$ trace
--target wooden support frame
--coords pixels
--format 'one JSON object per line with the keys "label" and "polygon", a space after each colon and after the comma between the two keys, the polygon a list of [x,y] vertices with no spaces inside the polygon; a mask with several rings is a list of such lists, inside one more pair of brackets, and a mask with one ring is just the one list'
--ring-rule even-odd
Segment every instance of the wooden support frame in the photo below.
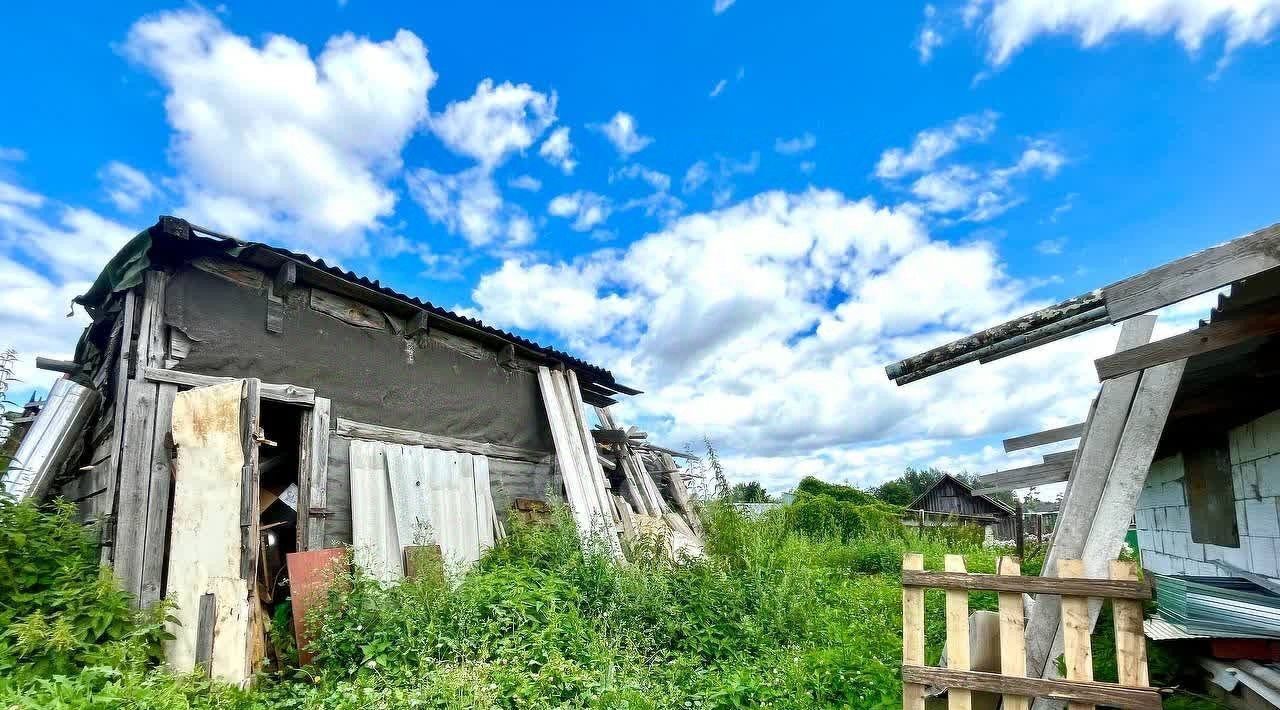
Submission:
{"label": "wooden support frame", "polygon": [[1072,462],[1059,460],[1051,461],[1046,460],[1044,463],[996,472],[978,477],[972,493],[983,494],[1067,481],[1072,467]]}
{"label": "wooden support frame", "polygon": [[1095,365],[1099,380],[1106,380],[1189,357],[1210,352],[1274,334],[1280,333],[1280,312],[1262,312],[1242,316],[1238,318],[1212,323],[1187,332],[1097,359]]}
{"label": "wooden support frame", "polygon": [[[177,385],[184,388],[208,386],[234,381],[238,378],[214,376],[165,369],[158,367],[146,367],[143,374],[147,381]],[[290,384],[282,384],[260,383],[260,396],[264,399],[304,406],[313,406],[316,397],[314,389]]]}
{"label": "wooden support frame", "polygon": [[[1003,556],[999,562],[999,575],[970,575],[964,572],[964,559],[956,554],[945,556],[945,573],[922,572],[923,556],[912,552],[903,557],[903,710],[923,710],[925,686],[935,686],[948,690],[947,710],[967,710],[972,705],[971,692],[979,691],[1003,694],[1005,710],[1026,710],[1032,697],[1069,702],[1071,710],[1083,710],[1099,704],[1130,710],[1160,710],[1161,691],[1149,687],[1136,570],[1132,563],[1116,563],[1107,579],[1082,578],[1083,566],[1081,560],[1063,560],[1059,566],[1059,579],[1021,577],[1018,560]],[[1067,680],[1027,677],[1023,602],[1018,591],[1030,585],[1052,584],[1063,599],[1063,622],[1070,632],[1066,651]],[[980,672],[969,670],[969,626],[967,593],[971,589],[999,589],[1001,673]],[[1089,611],[1090,597],[1112,598],[1115,590],[1135,595],[1115,601],[1117,621],[1115,632],[1120,683],[1093,682]],[[916,583],[935,578],[946,579],[946,669],[924,666],[924,586]],[[976,578],[971,582],[960,581],[967,576]]]}
{"label": "wooden support frame", "polygon": [[1004,452],[1009,453],[1034,447],[1081,437],[1084,432],[1085,422],[1078,423],[1025,435],[1010,438],[1003,441]]}

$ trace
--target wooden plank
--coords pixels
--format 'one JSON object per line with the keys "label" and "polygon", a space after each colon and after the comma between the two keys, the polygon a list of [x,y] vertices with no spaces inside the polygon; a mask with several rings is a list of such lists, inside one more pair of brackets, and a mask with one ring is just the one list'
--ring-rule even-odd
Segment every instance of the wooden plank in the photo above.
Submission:
{"label": "wooden plank", "polygon": [[[1068,681],[1089,682],[1093,680],[1093,662],[1091,644],[1092,621],[1089,614],[1089,599],[1083,596],[1064,596],[1061,601],[1064,648],[1065,677]],[[1057,566],[1058,576],[1064,581],[1069,579],[1084,576],[1084,563],[1079,560],[1059,560]],[[1094,703],[1076,700],[1069,703],[1068,710],[1094,710]]]}
{"label": "wooden plank", "polygon": [[[154,367],[147,367],[144,372],[145,379],[152,382],[173,384],[182,387],[201,387],[235,381],[237,378],[204,375]],[[288,384],[259,383],[259,396],[264,399],[306,406],[313,405],[315,398],[315,389]]]}
{"label": "wooden plank", "polygon": [[[1143,626],[1143,611],[1141,603],[1135,600],[1115,599],[1113,603],[1113,620],[1115,632],[1118,680],[1121,685],[1144,687],[1150,686],[1145,633]],[[1124,560],[1113,560],[1110,565],[1112,578],[1118,580],[1138,580],[1137,568],[1135,562]]]}
{"label": "wooden plank", "polygon": [[255,268],[230,260],[213,257],[199,257],[191,262],[194,267],[240,286],[254,290],[261,290],[267,282],[266,274]]}
{"label": "wooden plank", "polygon": [[1084,422],[1078,423],[1003,440],[1004,449],[1006,453],[1081,437],[1084,431]]}
{"label": "wooden plank", "polygon": [[121,317],[121,335],[113,391],[114,422],[113,426],[108,488],[100,515],[108,519],[103,532],[111,541],[110,545],[104,544],[101,554],[101,562],[114,561],[114,533],[116,526],[115,514],[119,487],[119,465],[123,438],[130,364],[133,350],[133,330],[136,319],[137,301],[134,289],[125,293]]}
{"label": "wooden plank", "polygon": [[310,438],[307,447],[309,453],[307,475],[309,481],[307,501],[305,506],[300,505],[299,520],[305,520],[306,538],[305,549],[316,550],[324,547],[325,519],[324,515],[314,516],[310,512],[317,509],[323,510],[327,509],[327,489],[331,406],[328,398],[317,397],[307,419]]}
{"label": "wooden plank", "polygon": [[[1140,378],[1135,374],[1103,382],[1089,416],[1061,503],[1061,512],[1044,565],[1045,576],[1055,576],[1057,559],[1080,559],[1101,499]],[[1049,662],[1061,622],[1059,598],[1052,596],[1037,600],[1027,619],[1029,674],[1042,677]],[[1140,316],[1123,323],[1116,350],[1128,349],[1149,341],[1156,320],[1154,316]]]}
{"label": "wooden plank", "polygon": [[172,480],[170,450],[168,443],[173,404],[177,393],[176,385],[163,384],[157,386],[157,394],[152,442],[149,488],[140,589],[140,605],[147,607],[163,597],[164,565],[167,555],[167,543],[171,485]]}
{"label": "wooden plank", "polygon": [[1152,598],[1149,583],[1142,581],[1127,581],[1103,578],[1062,579],[1051,577],[1014,576],[992,574],[921,571],[903,571],[902,586],[977,591],[987,591],[1106,597],[1144,600]]}
{"label": "wooden plank", "polygon": [[[249,377],[243,381],[240,402],[241,439],[243,460],[240,517],[241,541],[241,576],[249,585],[251,597],[256,598],[256,585],[254,581],[256,574],[260,519],[260,472],[258,464],[259,450],[258,442],[262,436],[260,421],[259,381]],[[249,608],[253,608],[252,598]]]}
{"label": "wooden plank", "polygon": [[[925,638],[924,589],[920,588],[904,587],[902,592],[903,646],[903,660],[904,668],[910,666],[922,666],[925,662]],[[925,710],[925,682],[912,682],[904,676],[903,701],[903,710]],[[906,553],[903,558],[903,572],[923,570],[923,555],[919,553]]]}
{"label": "wooden plank", "polygon": [[144,277],[145,293],[139,332],[139,350],[138,367],[161,367],[167,357],[168,348],[167,339],[167,329],[164,323],[164,311],[165,295],[168,277],[164,272],[152,270],[146,272]]}
{"label": "wooden plank", "polygon": [[538,373],[541,394],[556,450],[556,460],[561,472],[567,499],[580,539],[585,543],[590,538],[592,527],[591,508],[579,460],[582,456],[581,446],[575,442],[562,404],[560,391],[555,380],[556,373],[545,367],[540,367]]}
{"label": "wooden plank", "polygon": [[1077,453],[1076,449],[1045,454],[1043,456],[1043,460],[1046,464],[1055,463],[1063,463],[1070,465],[1074,460]]}
{"label": "wooden plank", "polygon": [[[968,591],[964,589],[948,588],[945,594],[945,613],[946,635],[945,655],[948,668],[960,671],[970,671],[970,641]],[[969,689],[959,688],[948,689],[948,710],[972,710],[972,694]],[[945,572],[963,574],[966,570],[963,555],[948,554],[944,556]]]}
{"label": "wooden plank", "polygon": [[335,318],[354,326],[378,330],[386,330],[385,321],[378,309],[361,302],[351,299],[317,288],[311,288],[309,304],[313,310]]}
{"label": "wooden plank", "polygon": [[606,540],[611,552],[615,558],[622,559],[623,555],[619,538],[619,530],[613,514],[603,470],[599,463],[594,440],[583,408],[582,395],[575,373],[570,369],[564,376],[567,393],[567,404],[570,406],[573,422],[577,429],[577,438],[582,449],[582,461],[585,466],[583,472],[587,475],[590,491],[595,497],[595,511],[600,517],[599,523],[603,526]]}
{"label": "wooden plank", "polygon": [[484,442],[478,442],[451,437],[364,423],[342,418],[336,418],[336,435],[352,438],[420,446],[444,449],[505,459],[538,463],[545,460],[550,456],[550,452],[541,451]]}
{"label": "wooden plank", "polygon": [[150,482],[151,458],[153,447],[157,385],[132,380],[128,387],[126,405],[127,415],[122,439],[114,540],[114,571],[123,589],[133,597],[135,603],[141,603],[142,573]]}
{"label": "wooden plank", "polygon": [[[1007,676],[1026,677],[1026,656],[1024,618],[1024,602],[1021,594],[1013,592],[1003,592],[998,595],[1000,623],[999,643],[1000,647],[1001,674]],[[1003,576],[1021,577],[1020,560],[1006,556],[1000,556],[998,563],[998,573]],[[1030,702],[1027,696],[1004,693],[1002,706],[1004,710],[1028,710]]]}
{"label": "wooden plank", "polygon": [[1168,263],[1101,289],[1109,319],[1115,322],[1168,305],[1280,266],[1280,224],[1275,224],[1225,243]]}
{"label": "wooden plank", "polygon": [[902,671],[903,682],[923,686],[934,686],[946,689],[960,688],[995,693],[1013,694],[1067,701],[1074,701],[1103,704],[1124,710],[1161,710],[1161,697],[1158,690],[1131,688],[1117,684],[1098,682],[1078,682],[1032,678],[1016,678],[993,673],[903,664]]}
{"label": "wooden plank", "polygon": [[204,593],[200,599],[195,646],[195,666],[202,671],[206,679],[212,676],[212,664],[214,629],[217,611],[216,596],[212,593]]}
{"label": "wooden plank", "polygon": [[1095,365],[1100,380],[1106,380],[1181,359],[1214,351],[1256,339],[1280,333],[1280,312],[1267,311],[1214,323],[1164,339],[1097,359]]}
{"label": "wooden plank", "polygon": [[[1229,547],[1239,547],[1240,542],[1235,503],[1236,495],[1234,487],[1227,430],[1221,430],[1206,436],[1183,449],[1184,483],[1189,509],[1190,532],[1194,541]],[[1240,491],[1242,497],[1249,492]]]}
{"label": "wooden plank", "polygon": [[973,494],[983,494],[1065,481],[1069,477],[1072,466],[1071,462],[1056,461],[1052,462],[1047,461],[1044,463],[1002,471],[977,477],[973,490]]}
{"label": "wooden plank", "polygon": [[287,298],[290,292],[296,287],[297,281],[297,267],[295,262],[285,260],[277,270],[274,276],[272,284],[272,290],[274,295],[282,299]]}

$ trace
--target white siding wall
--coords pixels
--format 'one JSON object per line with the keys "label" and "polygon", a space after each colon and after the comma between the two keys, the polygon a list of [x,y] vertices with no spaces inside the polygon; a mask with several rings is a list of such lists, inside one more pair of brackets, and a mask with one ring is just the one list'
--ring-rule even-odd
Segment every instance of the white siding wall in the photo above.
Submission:
{"label": "white siding wall", "polygon": [[1231,576],[1212,563],[1219,559],[1252,572],[1279,579],[1278,558],[1280,554],[1280,414],[1278,410],[1230,431],[1229,438],[1237,521],[1241,546],[1234,548],[1192,542],[1189,512],[1184,485],[1184,468],[1181,454],[1153,462],[1138,504],[1136,519],[1143,566],[1156,573],[1222,576]]}

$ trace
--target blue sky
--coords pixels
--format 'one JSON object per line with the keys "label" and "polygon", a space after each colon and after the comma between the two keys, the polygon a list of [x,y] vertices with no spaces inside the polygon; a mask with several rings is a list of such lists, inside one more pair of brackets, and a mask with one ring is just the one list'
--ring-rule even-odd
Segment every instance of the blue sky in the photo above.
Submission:
{"label": "blue sky", "polygon": [[[0,272],[12,286],[0,306],[0,328],[22,355],[17,397],[49,381],[30,366],[36,354],[68,354],[84,317],[64,319],[68,303],[127,236],[169,212],[221,231],[306,251],[596,361],[647,392],[623,411],[676,446],[710,435],[736,475],[784,489],[806,473],[870,484],[912,463],[982,471],[1018,464],[992,447],[1002,435],[1081,419],[1096,387],[1088,362],[1114,343],[1114,332],[1078,338],[985,368],[970,367],[899,390],[882,377],[882,364],[1058,298],[1066,297],[1276,221],[1274,167],[1280,158],[1280,51],[1273,41],[1280,2],[1086,0],[1003,0],[876,4],[707,0],[645,3],[433,3],[409,7],[350,0],[344,3],[107,4],[3,10],[0,44],[6,110],[0,117]],[[1199,313],[1199,301],[1167,315],[1165,330],[1183,327]]]}

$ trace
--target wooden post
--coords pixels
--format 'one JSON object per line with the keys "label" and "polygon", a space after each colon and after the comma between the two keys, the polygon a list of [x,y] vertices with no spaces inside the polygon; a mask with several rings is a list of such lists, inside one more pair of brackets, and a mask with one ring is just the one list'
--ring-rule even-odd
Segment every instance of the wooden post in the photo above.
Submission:
{"label": "wooden post", "polygon": [[[1143,626],[1143,613],[1140,601],[1128,599],[1113,599],[1113,615],[1115,631],[1118,683],[1128,686],[1147,687],[1149,684],[1146,639]],[[1111,579],[1133,581],[1138,581],[1136,565],[1133,561],[1113,560],[1110,565]]]}
{"label": "wooden post", "polygon": [[[1001,675],[1026,677],[1026,661],[1024,617],[1024,605],[1022,595],[1015,592],[1003,592],[999,594]],[[998,562],[998,573],[1002,575],[1021,576],[1019,559],[1002,556]],[[1029,710],[1029,697],[1016,695],[1007,694],[1003,696],[1003,710]]]}
{"label": "wooden post", "polygon": [[[946,611],[945,615],[947,636],[946,647],[947,668],[964,672],[970,669],[968,590],[959,589],[949,589],[945,591],[946,599]],[[970,690],[954,688],[948,691],[948,710],[972,710],[972,694]],[[944,556],[945,572],[964,573],[966,569],[963,556],[950,554]]]}
{"label": "wooden post", "polygon": [[[1063,646],[1066,675],[1068,681],[1093,681],[1093,668],[1090,637],[1092,628],[1092,622],[1089,612],[1089,601],[1087,597],[1071,596],[1062,596],[1061,601],[1063,636]],[[1063,579],[1084,577],[1084,563],[1079,560],[1060,560],[1057,565],[1058,576]],[[1096,706],[1091,703],[1070,702],[1067,710],[1094,710]]]}
{"label": "wooden post", "polygon": [[[904,587],[902,595],[903,605],[903,664],[923,666],[925,662],[924,589]],[[925,710],[924,685],[911,683],[903,683],[903,710]],[[903,570],[923,570],[923,555],[919,553],[908,553],[903,556]]]}
{"label": "wooden post", "polygon": [[1038,512],[1035,516],[1035,521],[1037,545],[1043,545],[1043,515]]}
{"label": "wooden post", "polygon": [[1021,499],[1016,499],[1016,516],[1014,533],[1015,537],[1016,553],[1019,560],[1025,558],[1025,540],[1024,517],[1024,507]]}

